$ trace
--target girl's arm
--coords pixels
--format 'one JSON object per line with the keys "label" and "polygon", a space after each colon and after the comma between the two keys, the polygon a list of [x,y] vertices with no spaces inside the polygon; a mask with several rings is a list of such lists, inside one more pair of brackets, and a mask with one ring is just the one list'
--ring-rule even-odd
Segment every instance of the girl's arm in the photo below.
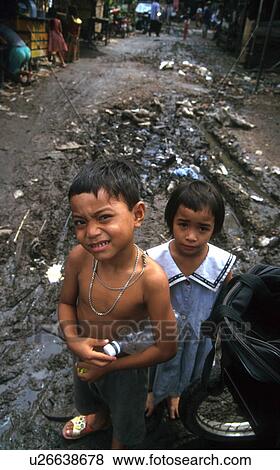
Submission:
{"label": "girl's arm", "polygon": [[225,285],[229,283],[229,282],[233,277],[233,275],[231,271],[230,271],[226,277],[224,281],[224,283]]}

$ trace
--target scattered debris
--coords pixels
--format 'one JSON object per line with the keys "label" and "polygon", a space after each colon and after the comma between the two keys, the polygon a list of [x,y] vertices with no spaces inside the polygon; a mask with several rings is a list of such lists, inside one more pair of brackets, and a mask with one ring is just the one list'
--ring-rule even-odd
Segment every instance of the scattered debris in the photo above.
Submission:
{"label": "scattered debris", "polygon": [[7,106],[1,105],[0,103],[0,111],[10,111],[10,108]]}
{"label": "scattered debris", "polygon": [[56,150],[60,151],[75,150],[79,149],[80,148],[84,148],[85,146],[85,144],[79,144],[76,142],[70,142],[66,144],[58,145],[56,146]]}
{"label": "scattered debris", "polygon": [[256,195],[251,195],[251,197],[250,195],[251,199],[257,202],[262,202],[265,200],[261,197]]}
{"label": "scattered debris", "polygon": [[174,67],[174,61],[162,61],[159,67],[160,71],[161,70],[173,69]]}
{"label": "scattered debris", "polygon": [[268,238],[270,237],[263,236],[258,239],[258,245],[261,247],[268,247],[273,239],[275,237]]}
{"label": "scattered debris", "polygon": [[28,209],[23,218],[20,224],[13,241],[14,241],[15,244],[17,240],[23,226],[30,212],[30,209]]}
{"label": "scattered debris", "polygon": [[19,190],[14,191],[13,196],[14,194],[14,198],[16,199],[20,198],[24,196],[24,192],[22,190],[18,189]]}
{"label": "scattered debris", "polygon": [[54,264],[48,268],[46,275],[48,278],[50,283],[56,283],[60,281],[62,277],[62,264]]}
{"label": "scattered debris", "polygon": [[13,230],[8,228],[2,227],[0,227],[0,238],[7,238],[12,234]]}
{"label": "scattered debris", "polygon": [[221,174],[224,174],[222,175],[226,176],[228,175],[228,171],[224,164],[220,163],[218,166],[218,170],[220,170]]}
{"label": "scattered debris", "polygon": [[[179,177],[188,177],[194,179],[201,179],[201,177],[198,172],[197,169],[198,168],[194,166],[190,167],[192,166],[188,167],[179,168],[174,170],[173,170],[172,174]],[[199,171],[199,168],[198,169]]]}
{"label": "scattered debris", "polygon": [[271,172],[279,176],[280,174],[280,168],[276,166],[272,166],[270,170],[271,170]]}
{"label": "scattered debris", "polygon": [[250,123],[236,113],[232,111],[231,111],[229,106],[223,106],[210,113],[209,115],[216,119],[217,122],[223,126],[232,127],[237,127],[242,128],[246,130],[248,130],[252,129],[256,127],[254,124]]}

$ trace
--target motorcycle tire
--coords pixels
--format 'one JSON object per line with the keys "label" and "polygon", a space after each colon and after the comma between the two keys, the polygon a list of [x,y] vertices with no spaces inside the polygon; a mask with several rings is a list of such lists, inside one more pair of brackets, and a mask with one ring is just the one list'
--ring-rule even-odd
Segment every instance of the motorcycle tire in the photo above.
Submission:
{"label": "motorcycle tire", "polygon": [[222,442],[251,441],[257,438],[251,426],[234,400],[233,396],[225,385],[222,385],[221,389],[217,391],[212,395],[203,387],[200,380],[196,380],[181,396],[179,406],[179,412],[182,423],[192,433],[202,438],[209,440]]}

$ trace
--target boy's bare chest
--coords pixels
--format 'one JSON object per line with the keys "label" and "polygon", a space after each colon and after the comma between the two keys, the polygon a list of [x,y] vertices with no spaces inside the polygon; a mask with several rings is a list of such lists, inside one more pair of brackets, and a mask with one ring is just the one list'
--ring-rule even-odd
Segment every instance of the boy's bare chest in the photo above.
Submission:
{"label": "boy's bare chest", "polygon": [[92,322],[96,324],[104,324],[114,322],[121,325],[133,321],[139,322],[146,317],[146,307],[143,301],[142,281],[140,279],[134,284],[122,290],[118,288],[124,285],[123,279],[119,279],[119,287],[117,280],[110,284],[92,276],[92,266],[88,266],[79,274],[79,296],[77,309],[79,320],[84,320]]}

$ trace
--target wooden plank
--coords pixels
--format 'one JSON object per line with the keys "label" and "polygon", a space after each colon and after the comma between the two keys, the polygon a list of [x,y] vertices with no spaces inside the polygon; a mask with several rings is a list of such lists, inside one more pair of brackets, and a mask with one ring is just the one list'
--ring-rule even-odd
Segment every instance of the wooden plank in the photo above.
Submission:
{"label": "wooden plank", "polygon": [[46,57],[48,53],[47,49],[39,49],[37,50],[32,50],[32,58],[37,58]]}

